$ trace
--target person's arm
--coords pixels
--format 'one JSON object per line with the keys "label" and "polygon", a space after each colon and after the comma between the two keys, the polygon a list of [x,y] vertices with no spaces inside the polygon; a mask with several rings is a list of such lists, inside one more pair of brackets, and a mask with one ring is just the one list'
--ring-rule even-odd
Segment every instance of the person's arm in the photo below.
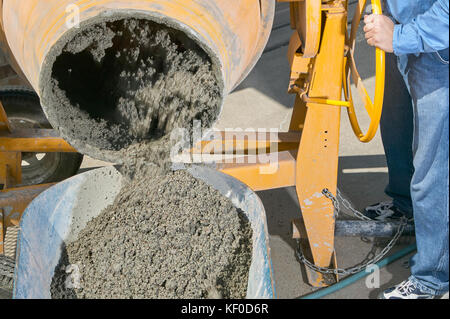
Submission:
{"label": "person's arm", "polygon": [[399,24],[394,26],[393,43],[393,50],[396,55],[408,54],[439,51],[449,47],[449,0],[438,0],[424,13],[419,15],[410,22],[406,24]]}
{"label": "person's arm", "polygon": [[423,52],[432,52],[444,49],[449,47],[449,0],[437,0],[426,12],[418,16],[408,23],[395,25],[390,18],[382,15],[370,15],[364,17],[366,38],[369,45],[375,46],[387,52],[393,52],[397,55],[422,53]]}

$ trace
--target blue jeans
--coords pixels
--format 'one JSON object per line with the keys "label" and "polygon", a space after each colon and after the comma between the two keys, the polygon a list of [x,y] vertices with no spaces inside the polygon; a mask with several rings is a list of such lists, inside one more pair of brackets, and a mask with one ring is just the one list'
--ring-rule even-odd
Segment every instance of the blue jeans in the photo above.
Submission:
{"label": "blue jeans", "polygon": [[410,280],[414,282],[425,292],[436,295],[442,294],[448,291],[449,271],[449,174],[449,71],[448,49],[439,53],[425,53],[417,56],[411,55],[397,57],[387,53],[385,100],[381,123],[381,133],[389,171],[389,183],[385,190],[387,195],[393,198],[394,204],[408,215],[414,215],[417,248],[417,252],[411,260],[411,275]]}

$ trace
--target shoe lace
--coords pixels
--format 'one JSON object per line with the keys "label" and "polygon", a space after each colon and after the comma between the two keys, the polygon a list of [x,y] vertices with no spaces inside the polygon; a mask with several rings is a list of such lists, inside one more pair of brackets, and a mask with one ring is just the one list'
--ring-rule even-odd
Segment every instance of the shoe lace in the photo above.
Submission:
{"label": "shoe lace", "polygon": [[410,281],[408,280],[404,282],[398,287],[399,292],[400,292],[403,294],[409,294],[415,291],[416,290],[416,286]]}
{"label": "shoe lace", "polygon": [[377,208],[376,211],[376,213],[380,216],[384,215],[389,214],[389,215],[393,213],[391,210],[392,206],[393,208],[393,203],[391,202],[381,202]]}

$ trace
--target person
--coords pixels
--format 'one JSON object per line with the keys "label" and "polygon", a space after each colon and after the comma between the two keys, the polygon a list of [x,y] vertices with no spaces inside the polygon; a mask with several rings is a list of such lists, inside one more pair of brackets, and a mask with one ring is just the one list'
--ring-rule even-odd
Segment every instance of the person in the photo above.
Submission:
{"label": "person", "polygon": [[364,17],[364,30],[367,43],[386,51],[386,74],[385,97],[380,125],[382,138],[387,161],[389,176],[388,184],[385,191],[392,201],[375,204],[366,208],[365,214],[374,219],[380,220],[397,219],[403,216],[414,218],[417,249],[417,253],[411,259],[411,276],[399,284],[380,293],[379,299],[433,299],[448,292],[449,284],[449,174],[449,0],[384,0],[385,13],[381,15],[370,14]]}

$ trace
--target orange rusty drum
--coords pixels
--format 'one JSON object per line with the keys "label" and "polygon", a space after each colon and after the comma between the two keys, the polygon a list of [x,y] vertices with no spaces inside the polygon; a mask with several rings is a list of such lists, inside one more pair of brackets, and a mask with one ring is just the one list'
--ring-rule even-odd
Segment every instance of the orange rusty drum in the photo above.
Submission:
{"label": "orange rusty drum", "polygon": [[[271,0],[98,0],[0,0],[0,21],[2,28],[0,40],[9,52],[11,64],[16,66],[41,98],[42,107],[50,123],[70,144],[81,152],[96,158],[119,163],[121,158],[114,152],[124,148],[114,142],[107,144],[95,144],[90,140],[80,137],[79,125],[73,123],[73,116],[63,109],[58,96],[52,88],[53,83],[58,83],[59,79],[52,78],[58,56],[64,61],[63,48],[74,42],[78,44],[87,27],[98,31],[101,41],[111,41],[100,26],[118,21],[145,20],[152,24],[183,34],[209,57],[221,99],[238,85],[249,73],[261,55],[268,40],[274,19],[275,2]],[[94,98],[99,93],[91,87],[102,81],[88,82],[81,78],[72,81],[70,92],[90,101],[89,111],[97,114],[91,118],[105,123],[103,116],[115,116],[114,123],[123,124],[123,118],[115,115],[114,110],[104,110]],[[93,71],[75,59],[73,64],[56,67],[71,75],[74,68],[78,68],[89,76],[115,68],[109,65],[100,71]],[[124,33],[119,29],[117,42],[128,48],[119,33]],[[126,136],[121,132],[111,130],[110,136]],[[161,135],[168,136],[170,128],[161,134],[153,134],[157,140]],[[91,131],[87,125],[84,134],[89,137]],[[64,123],[58,119],[64,116],[68,118]],[[219,113],[215,111],[211,117],[216,119]],[[170,121],[162,117],[161,123]],[[184,87],[184,83],[180,82],[177,87]],[[186,40],[180,40],[185,46]],[[101,112],[101,119],[96,115]]]}
{"label": "orange rusty drum", "polygon": [[40,76],[47,56],[50,51],[70,28],[74,15],[79,13],[79,21],[82,23],[96,17],[109,15],[119,12],[131,15],[143,15],[152,20],[169,22],[170,26],[181,30],[199,42],[220,66],[224,84],[224,94],[228,93],[242,81],[257,62],[267,42],[273,22],[275,2],[271,0],[128,0],[26,0],[22,1],[10,0],[0,0],[2,17],[0,18],[9,47],[18,65],[35,90],[40,93]]}

